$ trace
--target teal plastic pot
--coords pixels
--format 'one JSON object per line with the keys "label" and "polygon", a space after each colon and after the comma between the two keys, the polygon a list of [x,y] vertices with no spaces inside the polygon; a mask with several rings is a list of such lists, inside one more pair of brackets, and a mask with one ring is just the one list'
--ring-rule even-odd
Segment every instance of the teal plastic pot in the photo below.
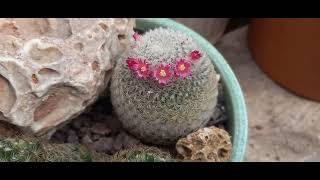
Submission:
{"label": "teal plastic pot", "polygon": [[136,28],[144,31],[158,27],[167,27],[179,30],[187,33],[195,39],[202,48],[202,49],[206,51],[212,60],[213,65],[214,64],[217,71],[221,76],[222,84],[224,85],[227,110],[229,116],[229,120],[227,124],[227,128],[231,134],[233,146],[231,162],[240,162],[244,160],[246,146],[247,142],[248,126],[246,108],[243,95],[239,84],[236,77],[230,67],[227,63],[222,55],[210,43],[197,33],[193,31],[185,26],[170,19],[164,18],[138,18],[136,22]]}

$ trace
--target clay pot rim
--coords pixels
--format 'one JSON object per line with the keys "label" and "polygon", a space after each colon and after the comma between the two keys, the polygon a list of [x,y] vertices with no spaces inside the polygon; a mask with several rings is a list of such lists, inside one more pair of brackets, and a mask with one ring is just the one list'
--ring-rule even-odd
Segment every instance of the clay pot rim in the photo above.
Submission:
{"label": "clay pot rim", "polygon": [[248,124],[246,107],[244,97],[239,83],[235,75],[230,67],[224,58],[210,42],[209,42],[200,35],[189,28],[168,18],[136,18],[136,27],[141,30],[146,30],[155,28],[160,26],[164,27],[168,27],[186,32],[195,39],[202,48],[207,52],[213,63],[218,73],[220,74],[222,83],[225,89],[226,99],[228,109],[228,114],[231,120],[228,123],[228,128],[231,132],[233,147],[232,151],[232,155],[231,162],[239,162],[244,160],[248,136]]}

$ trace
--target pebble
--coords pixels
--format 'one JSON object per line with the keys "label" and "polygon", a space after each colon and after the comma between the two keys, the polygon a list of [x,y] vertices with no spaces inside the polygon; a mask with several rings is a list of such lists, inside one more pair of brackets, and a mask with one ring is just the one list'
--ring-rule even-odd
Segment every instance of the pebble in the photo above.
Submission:
{"label": "pebble", "polygon": [[114,153],[112,147],[113,149],[113,140],[114,142],[113,138],[108,137],[104,137],[102,138],[101,138],[97,141],[92,143],[89,147],[90,149],[98,152],[102,152],[110,154],[113,154]]}
{"label": "pebble", "polygon": [[53,141],[61,142],[65,142],[66,136],[66,134],[61,132],[57,132],[57,134],[56,132],[52,138],[55,140]]}
{"label": "pebble", "polygon": [[82,119],[77,119],[72,122],[71,125],[74,129],[80,129],[83,123],[83,121],[87,120],[85,119],[80,118]]}
{"label": "pebble", "polygon": [[121,131],[117,136],[115,139],[114,143],[113,144],[113,148],[117,151],[122,150],[120,149],[131,147],[140,143],[139,140],[138,140],[131,136],[126,133],[127,132]]}
{"label": "pebble", "polygon": [[81,143],[87,146],[88,146],[93,143],[93,142],[89,135],[85,135],[81,140]]}
{"label": "pebble", "polygon": [[98,123],[94,124],[91,128],[91,132],[92,132],[99,135],[109,135],[111,132],[111,130],[106,123]]}
{"label": "pebble", "polygon": [[75,131],[73,130],[69,130],[68,133],[67,142],[69,143],[78,144],[79,143],[79,139]]}

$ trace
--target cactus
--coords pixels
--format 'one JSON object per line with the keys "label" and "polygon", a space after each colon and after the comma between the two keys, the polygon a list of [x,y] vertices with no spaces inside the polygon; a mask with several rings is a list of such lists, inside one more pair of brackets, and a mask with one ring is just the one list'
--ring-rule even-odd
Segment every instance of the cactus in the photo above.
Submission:
{"label": "cactus", "polygon": [[0,162],[80,162],[103,161],[108,161],[109,159],[108,155],[99,153],[91,152],[84,147],[79,145],[63,144],[51,144],[46,142],[42,142],[37,139],[25,138],[27,139],[21,138],[9,138],[5,139],[0,139]]}
{"label": "cactus", "polygon": [[214,67],[206,53],[202,51],[195,41],[185,33],[175,30],[167,28],[159,28],[149,31],[141,36],[134,34],[134,43],[130,49],[122,55],[115,67],[111,82],[111,98],[114,109],[125,129],[135,136],[141,139],[143,142],[156,144],[167,145],[175,143],[178,139],[206,125],[212,115],[217,102],[219,75],[215,72]]}
{"label": "cactus", "polygon": [[131,147],[131,148],[123,150],[119,152],[112,156],[111,161],[114,162],[171,162],[175,161],[168,152],[167,152],[155,147],[143,146],[139,146]]}

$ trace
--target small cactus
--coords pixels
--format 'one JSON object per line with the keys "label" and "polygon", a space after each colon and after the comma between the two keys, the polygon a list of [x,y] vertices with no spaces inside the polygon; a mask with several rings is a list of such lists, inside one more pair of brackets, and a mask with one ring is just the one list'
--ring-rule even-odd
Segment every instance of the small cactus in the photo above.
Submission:
{"label": "small cactus", "polygon": [[171,162],[175,161],[168,152],[167,152],[155,147],[143,146],[139,146],[131,147],[131,148],[123,150],[115,154],[111,159],[111,161],[116,162]]}
{"label": "small cactus", "polygon": [[142,36],[134,33],[133,40],[134,44],[119,60],[114,70],[111,85],[111,98],[114,109],[125,129],[145,142],[150,143],[166,145],[175,143],[180,138],[206,125],[213,113],[217,102],[219,76],[216,72],[212,63],[208,56],[200,48],[194,40],[186,34],[179,31],[166,28],[158,28],[147,32]]}
{"label": "small cactus", "polygon": [[108,155],[95,153],[90,151],[84,147],[79,145],[63,144],[52,144],[45,142],[41,142],[40,140],[28,138],[24,139],[25,138],[10,138],[6,139],[0,139],[0,162],[80,162],[103,161],[108,161]]}

